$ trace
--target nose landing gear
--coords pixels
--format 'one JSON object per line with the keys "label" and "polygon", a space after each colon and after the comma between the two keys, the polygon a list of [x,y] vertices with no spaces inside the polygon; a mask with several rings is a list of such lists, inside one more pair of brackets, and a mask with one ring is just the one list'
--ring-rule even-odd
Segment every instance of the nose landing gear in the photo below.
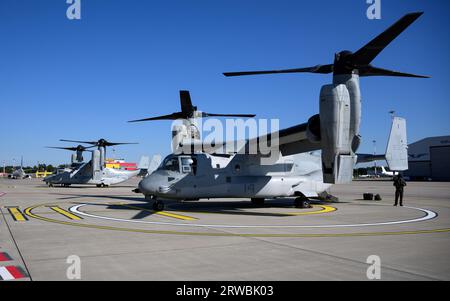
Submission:
{"label": "nose landing gear", "polygon": [[164,209],[164,202],[160,200],[158,200],[155,196],[149,195],[145,195],[145,199],[151,201],[153,201],[152,207],[154,211],[163,211]]}
{"label": "nose landing gear", "polygon": [[153,205],[152,204],[153,210],[158,211],[163,211],[164,209],[164,205],[163,201],[162,201],[155,199]]}

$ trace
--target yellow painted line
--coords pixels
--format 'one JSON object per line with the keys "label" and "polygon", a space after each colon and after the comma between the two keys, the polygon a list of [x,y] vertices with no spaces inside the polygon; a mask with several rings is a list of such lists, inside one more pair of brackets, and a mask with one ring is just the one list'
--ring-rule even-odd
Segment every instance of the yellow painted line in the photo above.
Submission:
{"label": "yellow painted line", "polygon": [[318,207],[323,209],[322,210],[305,212],[291,213],[286,213],[284,214],[288,215],[296,216],[305,215],[321,214],[333,212],[337,210],[337,208],[331,206],[321,205],[313,205],[314,208]]}
{"label": "yellow painted line", "polygon": [[124,203],[119,203],[118,205],[125,207],[150,212],[154,214],[173,218],[178,219],[190,221],[197,220],[197,218],[192,217],[188,216],[171,213],[164,211],[157,211],[146,209],[140,208],[135,206],[123,204]]}
{"label": "yellow painted line", "polygon": [[188,220],[192,221],[193,220],[197,220],[197,218],[192,218],[194,217],[187,216],[176,214],[171,213],[163,211],[159,211],[154,213],[160,215],[174,218],[184,220]]}
{"label": "yellow painted line", "polygon": [[245,234],[228,233],[189,232],[175,231],[153,230],[137,229],[106,226],[68,222],[46,218],[32,213],[32,210],[39,207],[45,206],[47,204],[42,204],[26,208],[24,211],[30,217],[53,223],[78,227],[128,232],[153,234],[176,235],[192,236],[229,237],[264,237],[268,238],[272,237],[293,238],[315,238],[338,237],[352,237],[375,236],[385,236],[408,235],[427,234],[448,233],[450,232],[450,228],[426,230],[407,231],[389,232],[376,232],[344,233],[314,234],[316,233],[308,234],[253,234],[249,233]]}
{"label": "yellow painted line", "polygon": [[7,207],[8,210],[15,221],[24,222],[22,221],[27,221],[27,220],[26,216],[24,216],[18,207]]}
{"label": "yellow painted line", "polygon": [[61,214],[66,217],[73,220],[82,220],[82,218],[67,211],[57,206],[51,206],[50,208],[56,212]]}

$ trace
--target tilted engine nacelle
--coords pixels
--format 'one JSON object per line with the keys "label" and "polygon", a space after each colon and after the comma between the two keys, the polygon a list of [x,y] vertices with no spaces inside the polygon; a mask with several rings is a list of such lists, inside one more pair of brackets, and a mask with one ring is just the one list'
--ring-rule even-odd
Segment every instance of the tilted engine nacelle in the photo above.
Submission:
{"label": "tilted engine nacelle", "polygon": [[81,151],[77,151],[77,152],[72,154],[71,158],[71,162],[72,164],[75,163],[82,163],[84,160],[83,155],[82,157],[83,152]]}
{"label": "tilted engine nacelle", "polygon": [[77,157],[77,156],[75,153],[71,155],[71,161],[72,165],[73,163],[77,163],[78,162]]}
{"label": "tilted engine nacelle", "polygon": [[91,162],[92,168],[92,176],[93,180],[101,180],[102,175],[101,174],[101,153],[99,150],[96,150],[92,151],[92,158]]}
{"label": "tilted engine nacelle", "polygon": [[192,120],[184,120],[182,125],[172,125],[172,152],[177,154],[186,153],[192,153],[193,151],[191,148],[192,143],[201,142],[201,135],[197,124]]}
{"label": "tilted engine nacelle", "polygon": [[[320,140],[322,152],[322,159],[323,179],[324,183],[337,184],[347,183],[352,181],[353,169],[356,157],[352,149],[352,145],[354,138],[353,132],[355,119],[352,115],[351,110],[351,95],[346,85],[343,84],[323,85],[320,96]],[[311,121],[311,133],[314,128],[314,120]]]}

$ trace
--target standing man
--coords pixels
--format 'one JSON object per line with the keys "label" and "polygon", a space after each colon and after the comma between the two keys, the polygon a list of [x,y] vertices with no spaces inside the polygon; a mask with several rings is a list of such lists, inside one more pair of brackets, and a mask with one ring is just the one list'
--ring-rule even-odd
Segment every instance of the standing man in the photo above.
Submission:
{"label": "standing man", "polygon": [[394,180],[393,187],[394,185],[396,189],[395,194],[395,202],[394,206],[396,206],[398,205],[398,201],[400,198],[400,206],[403,206],[403,201],[404,187],[407,186],[406,182],[403,178],[401,174],[398,174],[395,178],[394,176]]}

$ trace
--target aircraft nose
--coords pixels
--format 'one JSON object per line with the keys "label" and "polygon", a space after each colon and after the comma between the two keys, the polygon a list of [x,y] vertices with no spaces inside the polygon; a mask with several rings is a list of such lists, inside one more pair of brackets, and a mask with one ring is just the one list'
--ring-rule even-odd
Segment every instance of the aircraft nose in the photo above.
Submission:
{"label": "aircraft nose", "polygon": [[153,183],[152,178],[151,176],[147,176],[147,177],[140,181],[138,187],[140,191],[144,194],[152,194],[156,192]]}

